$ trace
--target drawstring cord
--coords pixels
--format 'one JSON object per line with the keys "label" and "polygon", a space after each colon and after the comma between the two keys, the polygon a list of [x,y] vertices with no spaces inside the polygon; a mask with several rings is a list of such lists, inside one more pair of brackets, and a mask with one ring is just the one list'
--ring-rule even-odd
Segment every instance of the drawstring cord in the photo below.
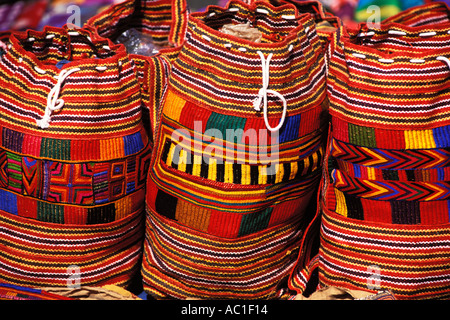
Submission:
{"label": "drawstring cord", "polygon": [[439,56],[435,59],[437,60],[445,62],[448,66],[450,70],[450,60],[447,58],[443,56]]}
{"label": "drawstring cord", "polygon": [[[272,132],[279,131],[284,122],[287,110],[287,103],[285,98],[279,93],[275,91],[267,88],[269,84],[270,62],[273,54],[271,52],[266,59],[261,51],[257,51],[261,59],[262,69],[262,80],[263,84],[261,88],[258,93],[258,97],[254,100],[253,104],[255,111],[260,111],[261,104],[263,101],[263,111],[265,124],[268,130]],[[278,125],[274,128],[271,127],[268,121],[267,98],[267,94],[271,94],[278,97],[283,103],[283,112],[282,117]]]}
{"label": "drawstring cord", "polygon": [[47,103],[44,115],[40,120],[36,120],[37,125],[41,128],[44,129],[49,127],[52,112],[58,110],[62,108],[64,104],[64,100],[59,98],[59,96],[62,84],[67,77],[71,74],[80,70],[79,68],[75,68],[69,69],[62,70],[58,76],[57,81],[55,85],[50,91],[47,98]]}

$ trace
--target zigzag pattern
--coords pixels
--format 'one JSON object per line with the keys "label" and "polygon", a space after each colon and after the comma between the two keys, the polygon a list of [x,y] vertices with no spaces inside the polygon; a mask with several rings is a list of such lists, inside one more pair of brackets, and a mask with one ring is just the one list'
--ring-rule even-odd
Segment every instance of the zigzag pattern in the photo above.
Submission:
{"label": "zigzag pattern", "polygon": [[24,195],[29,195],[37,198],[41,196],[41,191],[42,167],[41,160],[27,157],[23,157],[22,161],[23,181],[23,191]]}
{"label": "zigzag pattern", "polygon": [[361,165],[384,169],[428,169],[448,166],[450,163],[450,150],[446,148],[442,149],[419,149],[397,150],[392,150],[362,147],[349,144],[333,139],[331,155],[336,158]]}
{"label": "zigzag pattern", "polygon": [[8,176],[7,171],[8,173],[7,166],[7,162],[6,151],[2,150],[0,150],[0,187],[7,187],[8,183]]}
{"label": "zigzag pattern", "polygon": [[384,169],[375,168],[361,165],[341,160],[341,159],[332,158],[333,164],[332,163],[333,168],[341,170],[350,175],[359,178],[370,180],[385,181],[383,180],[404,181],[418,181],[423,182],[450,181],[450,167],[428,169],[408,170]]}
{"label": "zigzag pattern", "polygon": [[429,182],[409,182],[387,181],[373,181],[352,177],[339,170],[333,170],[331,174],[334,181],[334,186],[345,193],[364,198],[368,198],[387,201],[392,200],[421,201],[444,200],[450,199],[450,182],[444,182],[433,183]]}

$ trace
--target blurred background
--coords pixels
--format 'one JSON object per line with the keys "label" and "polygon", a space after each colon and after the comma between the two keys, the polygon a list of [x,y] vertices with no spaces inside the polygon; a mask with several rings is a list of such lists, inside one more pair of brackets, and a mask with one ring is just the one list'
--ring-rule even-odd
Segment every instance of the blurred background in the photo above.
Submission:
{"label": "blurred background", "polygon": [[[19,1],[5,0],[0,0],[0,31],[11,30],[19,30],[30,29],[41,30],[46,25],[57,26],[61,26],[68,22],[75,24],[84,24],[85,21],[94,15],[110,6],[124,0],[23,0]],[[422,4],[431,0],[320,0],[326,9],[333,14],[340,17],[344,23],[348,25],[367,20],[373,13],[367,10],[370,6],[377,5],[382,19],[386,18],[410,7]],[[186,0],[192,12],[195,11],[203,10],[209,5],[214,4],[224,6],[228,2],[225,0]],[[450,4],[450,0],[443,0],[446,2]],[[78,17],[79,21],[75,21],[75,17]]]}

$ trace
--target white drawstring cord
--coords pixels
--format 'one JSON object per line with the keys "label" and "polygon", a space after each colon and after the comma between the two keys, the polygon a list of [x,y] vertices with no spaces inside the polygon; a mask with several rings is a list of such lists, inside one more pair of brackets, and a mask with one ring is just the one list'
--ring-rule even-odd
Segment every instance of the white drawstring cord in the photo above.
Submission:
{"label": "white drawstring cord", "polygon": [[[262,69],[262,87],[258,93],[258,97],[254,100],[253,104],[255,111],[260,111],[261,102],[263,102],[263,111],[265,124],[268,130],[272,132],[278,131],[280,129],[284,122],[287,110],[287,103],[285,98],[279,93],[273,90],[268,89],[269,81],[269,75],[270,71],[269,69],[270,65],[270,61],[272,57],[273,53],[270,53],[266,59],[261,51],[257,51],[261,59]],[[282,117],[278,125],[274,128],[271,127],[268,121],[267,100],[267,94],[269,93],[276,96],[283,102],[283,112]]]}
{"label": "white drawstring cord", "polygon": [[57,81],[55,85],[50,91],[47,98],[47,104],[44,115],[40,120],[36,120],[37,125],[43,129],[48,128],[51,117],[52,112],[61,109],[64,104],[64,100],[58,98],[61,90],[61,86],[65,79],[71,74],[80,70],[79,68],[74,68],[72,69],[66,69],[62,70],[58,76]]}
{"label": "white drawstring cord", "polygon": [[450,70],[450,60],[447,58],[443,56],[439,56],[435,59],[437,60],[444,61],[448,66]]}

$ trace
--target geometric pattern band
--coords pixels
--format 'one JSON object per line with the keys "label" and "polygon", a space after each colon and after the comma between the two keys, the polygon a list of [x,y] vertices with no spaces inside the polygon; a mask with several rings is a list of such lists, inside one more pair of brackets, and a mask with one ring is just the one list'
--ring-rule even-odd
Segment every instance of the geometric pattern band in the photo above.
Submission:
{"label": "geometric pattern band", "polygon": [[[229,238],[241,238],[282,224],[288,221],[302,217],[311,199],[311,193],[310,188],[309,184],[305,189],[301,195],[287,201],[279,202],[274,206],[264,205],[258,201],[254,206],[249,200],[241,199],[237,205],[249,207],[239,208],[242,211],[248,209],[242,213],[234,212],[224,207],[221,212],[219,205],[213,207],[201,206],[177,197],[161,189],[151,189],[153,195],[147,198],[147,202],[148,206],[147,211],[154,211],[164,218],[190,228],[196,230],[215,236]],[[310,182],[317,184],[318,176]],[[261,208],[258,210],[252,209],[252,207]]]}
{"label": "geometric pattern band", "polygon": [[107,223],[121,219],[136,212],[142,212],[144,208],[145,189],[142,188],[117,200],[108,202],[107,204],[92,206],[85,206],[53,203],[17,194],[5,189],[0,188],[0,212],[6,212],[10,214],[39,221],[63,224],[88,225]]}
{"label": "geometric pattern band", "polygon": [[378,200],[396,200],[419,201],[446,200],[450,200],[450,182],[445,181],[435,182],[418,182],[410,181],[406,182],[390,181],[375,181],[357,178],[351,176],[346,174],[340,170],[333,170],[331,174],[334,186],[343,192],[360,197]]}
{"label": "geometric pattern band", "polygon": [[40,136],[27,134],[4,127],[0,129],[0,146],[2,149],[36,158],[45,158],[63,161],[107,161],[138,153],[148,145],[148,137],[143,128],[135,133],[116,138],[102,139],[78,140],[45,138]]}
{"label": "geometric pattern band", "polygon": [[331,158],[330,161],[334,162],[333,167],[343,171],[352,176],[364,179],[382,181],[406,181],[431,182],[450,181],[450,166],[427,169],[421,169],[417,170],[411,169],[402,170],[392,169],[382,169],[369,166],[365,166],[341,160],[342,159]]}
{"label": "geometric pattern band", "polygon": [[219,159],[215,158],[213,162],[203,155],[197,155],[194,151],[178,148],[174,142],[167,139],[164,144],[161,161],[170,167],[192,175],[220,182],[248,185],[269,184],[284,182],[295,179],[299,179],[315,170],[320,169],[324,151],[320,139],[308,146],[309,148],[301,155],[306,158],[295,161],[267,165],[259,164],[243,164],[225,159]]}
{"label": "geometric pattern band", "polygon": [[426,169],[444,167],[450,165],[450,149],[446,148],[442,149],[421,149],[399,150],[391,150],[371,148],[357,146],[333,139],[332,146],[331,155],[336,158],[361,165],[384,169]]}
{"label": "geometric pattern band", "polygon": [[378,128],[371,127],[369,123],[365,125],[357,124],[335,117],[331,119],[333,127],[333,137],[341,141],[355,145],[371,148],[388,149],[425,149],[446,148],[450,147],[450,125],[443,125],[431,129],[413,130],[402,130],[398,128],[391,129],[383,128]]}
{"label": "geometric pattern band", "polygon": [[0,149],[0,188],[21,195],[51,203],[80,205],[84,206],[105,204],[110,201],[115,201],[144,187],[150,160],[150,143],[138,153],[108,161],[100,162],[63,162],[25,156]]}

